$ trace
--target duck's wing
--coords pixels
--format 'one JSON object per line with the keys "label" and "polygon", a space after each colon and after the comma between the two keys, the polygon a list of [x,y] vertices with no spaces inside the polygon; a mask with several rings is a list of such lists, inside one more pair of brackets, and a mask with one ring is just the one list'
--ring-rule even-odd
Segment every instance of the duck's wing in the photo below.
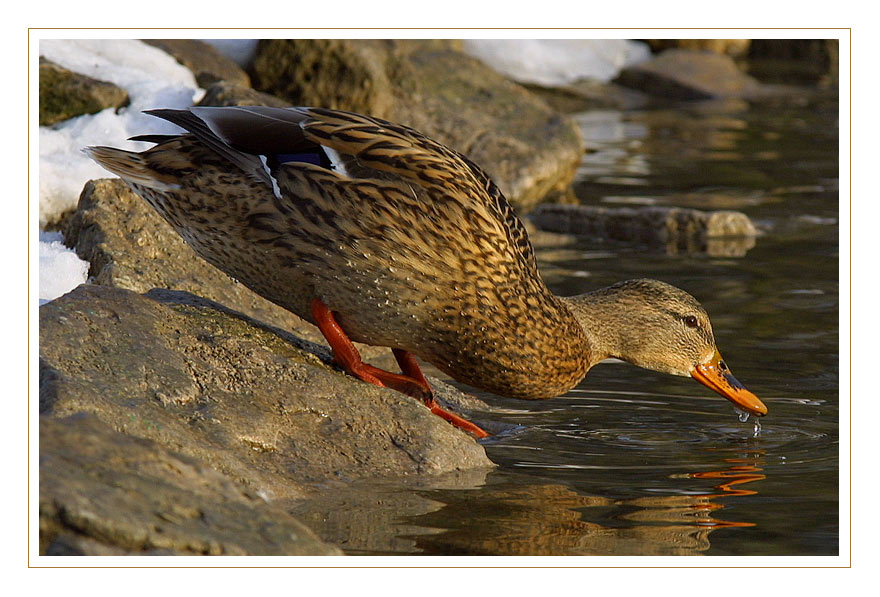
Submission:
{"label": "duck's wing", "polygon": [[354,176],[365,169],[405,181],[409,184],[429,190],[428,197],[445,195],[457,198],[463,205],[483,214],[488,221],[496,223],[505,231],[508,241],[519,253],[530,270],[538,271],[533,249],[524,226],[499,188],[479,166],[458,152],[408,127],[379,119],[348,112],[316,108],[300,109],[309,117],[299,122],[305,135],[317,143],[336,152],[343,170]]}
{"label": "duck's wing", "polygon": [[[260,106],[232,106],[228,107],[195,107],[183,110],[158,109],[145,112],[173,123],[195,136],[199,141],[237,166],[247,174],[271,186],[275,186],[267,158],[279,154],[316,150],[313,143],[305,140],[299,125],[304,115],[298,111]],[[161,137],[148,135],[134,138],[134,140],[161,141]]]}
{"label": "duck's wing", "polygon": [[344,111],[320,108],[278,108],[262,106],[231,106],[227,107],[193,107],[187,110],[154,110],[147,112],[176,124],[250,175],[277,190],[277,180],[273,170],[283,164],[291,167],[297,162],[322,166],[356,182],[360,179],[402,181],[427,192],[418,194],[425,197],[450,196],[462,203],[461,207],[481,214],[484,220],[498,226],[530,269],[537,271],[535,256],[525,228],[498,187],[480,167],[461,154],[411,128],[376,118]]}

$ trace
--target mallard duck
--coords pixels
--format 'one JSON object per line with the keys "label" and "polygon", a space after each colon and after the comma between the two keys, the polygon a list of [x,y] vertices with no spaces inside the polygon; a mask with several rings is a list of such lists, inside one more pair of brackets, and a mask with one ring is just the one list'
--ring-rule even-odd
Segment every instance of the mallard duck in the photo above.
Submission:
{"label": "mallard duck", "polygon": [[[330,109],[237,106],[148,111],[187,130],[180,135],[146,135],[133,138],[156,145],[140,153],[105,147],[87,147],[88,154],[109,171],[121,177],[162,216],[201,257],[266,298],[319,327],[342,368],[363,381],[395,389],[424,400],[433,412],[479,437],[487,435],[481,428],[437,406],[415,356],[428,361],[458,381],[499,395],[525,399],[543,399],[560,395],[578,384],[593,365],[611,356],[652,370],[694,378],[733,402],[738,409],[762,417],[768,408],[732,375],[716,348],[710,321],[703,307],[687,292],[653,279],[630,280],[574,297],[556,297],[542,280],[526,230],[497,186],[480,167],[463,155],[410,128],[368,116]],[[363,363],[353,341],[392,348],[402,373],[392,373]]]}

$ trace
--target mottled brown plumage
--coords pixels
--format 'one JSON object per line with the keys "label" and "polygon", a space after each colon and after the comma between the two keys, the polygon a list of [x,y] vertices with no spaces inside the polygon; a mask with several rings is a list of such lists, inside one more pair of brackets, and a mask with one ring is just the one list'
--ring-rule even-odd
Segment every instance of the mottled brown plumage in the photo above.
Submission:
{"label": "mottled brown plumage", "polygon": [[[563,393],[579,382],[593,364],[612,355],[650,368],[684,376],[719,363],[708,316],[688,293],[654,280],[630,281],[578,297],[563,298],[553,295],[543,283],[525,230],[499,189],[480,168],[458,153],[409,128],[362,115],[316,108],[229,107],[153,111],[190,132],[182,135],[141,137],[158,145],[140,154],[101,146],[87,149],[95,160],[124,179],[162,215],[200,256],[263,296],[315,324],[311,302],[318,298],[335,316],[343,331],[353,340],[414,353],[461,381],[497,394],[521,398],[547,398]],[[752,413],[765,414],[766,408],[722,368],[715,389]]]}

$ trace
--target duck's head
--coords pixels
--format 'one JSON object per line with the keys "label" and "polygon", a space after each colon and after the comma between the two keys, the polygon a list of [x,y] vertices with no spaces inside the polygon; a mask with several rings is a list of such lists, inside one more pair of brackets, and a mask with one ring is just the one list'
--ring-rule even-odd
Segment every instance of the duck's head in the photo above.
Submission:
{"label": "duck's head", "polygon": [[596,360],[608,357],[615,357],[647,369],[682,376],[690,376],[730,400],[737,408],[757,416],[767,415],[767,407],[733,376],[716,347],[711,324],[704,308],[687,292],[660,281],[647,279],[638,279],[624,282],[567,300],[590,338]]}

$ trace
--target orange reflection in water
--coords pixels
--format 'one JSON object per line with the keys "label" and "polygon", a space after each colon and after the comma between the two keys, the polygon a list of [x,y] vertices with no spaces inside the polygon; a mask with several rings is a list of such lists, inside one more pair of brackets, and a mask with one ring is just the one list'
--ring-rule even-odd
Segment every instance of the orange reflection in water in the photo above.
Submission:
{"label": "orange reflection in water", "polygon": [[[748,458],[728,458],[723,460],[733,465],[724,470],[690,473],[687,477],[701,479],[720,479],[724,481],[714,487],[722,493],[706,494],[701,495],[706,501],[693,507],[703,509],[708,513],[714,510],[724,509],[723,505],[711,502],[713,498],[755,495],[756,491],[737,486],[765,479],[767,475],[761,474],[762,468],[757,467],[753,457]],[[697,524],[718,527],[754,527],[756,523],[744,522],[723,521],[707,516],[705,520],[701,520]],[[764,454],[754,453],[758,458]]]}

